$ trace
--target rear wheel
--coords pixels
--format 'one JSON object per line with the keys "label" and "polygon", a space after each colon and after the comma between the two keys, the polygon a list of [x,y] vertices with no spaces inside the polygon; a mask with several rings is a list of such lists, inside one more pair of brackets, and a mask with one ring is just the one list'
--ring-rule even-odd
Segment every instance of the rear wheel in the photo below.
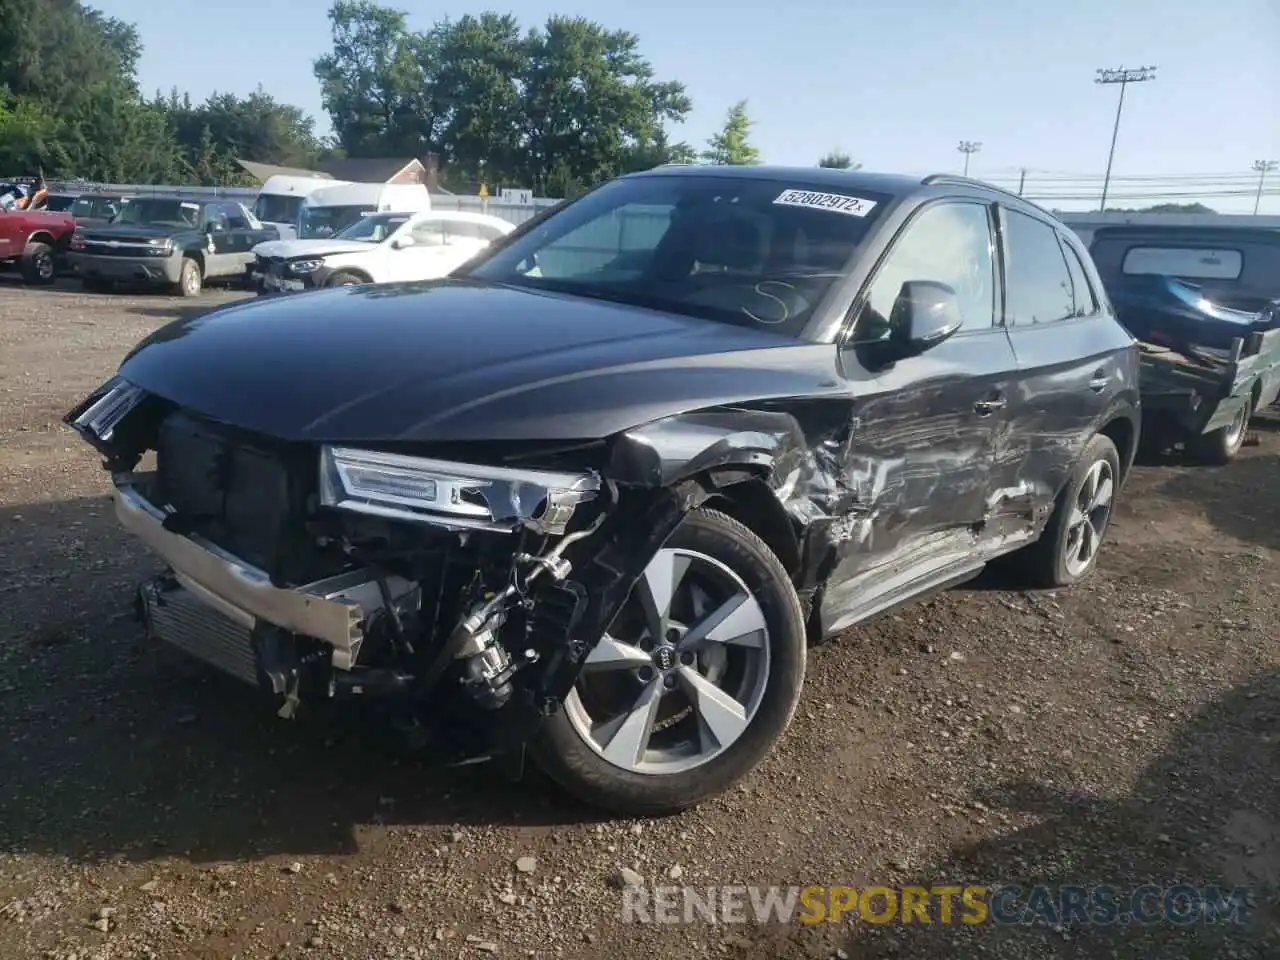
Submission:
{"label": "rear wheel", "polygon": [[1249,401],[1245,401],[1235,415],[1229,424],[1199,436],[1189,445],[1194,456],[1203,462],[1216,465],[1226,465],[1235,459],[1243,445],[1253,404]]}
{"label": "rear wheel", "polygon": [[1042,587],[1067,586],[1083,580],[1094,570],[1102,543],[1109,528],[1115,496],[1119,486],[1120,462],[1117,446],[1107,436],[1099,434],[1094,436],[1085,449],[1060,497],[1055,510],[1040,538],[1026,550],[1026,566],[1020,567],[1032,585]]}
{"label": "rear wheel", "polygon": [[626,815],[655,815],[689,808],[729,788],[765,758],[791,721],[803,684],[806,650],[804,623],[799,601],[784,567],[759,537],[737,521],[715,511],[697,511],[687,518],[649,564],[618,616],[592,653],[563,708],[547,721],[533,744],[533,757],[552,779],[581,799]]}
{"label": "rear wheel", "polygon": [[28,243],[21,258],[20,269],[24,280],[27,284],[46,285],[53,283],[56,276],[56,268],[53,248],[47,244],[40,242]]}

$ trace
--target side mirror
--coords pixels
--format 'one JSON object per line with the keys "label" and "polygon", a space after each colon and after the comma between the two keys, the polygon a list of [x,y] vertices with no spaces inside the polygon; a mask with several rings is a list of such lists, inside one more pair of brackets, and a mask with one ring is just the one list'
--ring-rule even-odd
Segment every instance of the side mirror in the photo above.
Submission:
{"label": "side mirror", "polygon": [[930,349],[954,335],[962,325],[958,299],[955,291],[948,285],[935,281],[918,280],[904,282],[893,306],[890,318],[891,340],[903,355],[915,355]]}
{"label": "side mirror", "polygon": [[416,242],[415,238],[410,234],[395,238],[392,242],[393,249],[402,249],[414,246]]}

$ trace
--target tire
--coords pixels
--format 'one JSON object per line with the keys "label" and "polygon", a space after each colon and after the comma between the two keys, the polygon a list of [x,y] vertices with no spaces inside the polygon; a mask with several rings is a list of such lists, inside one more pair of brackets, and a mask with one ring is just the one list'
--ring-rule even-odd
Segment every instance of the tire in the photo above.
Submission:
{"label": "tire", "polygon": [[25,283],[31,285],[49,285],[55,281],[57,272],[53,248],[46,243],[34,242],[27,245],[22,255],[20,263],[21,274]]}
{"label": "tire", "polygon": [[[1025,565],[1019,566],[1030,586],[1047,588],[1068,586],[1080,582],[1092,573],[1109,527],[1120,476],[1120,458],[1115,444],[1106,435],[1098,434],[1086,446],[1059,498],[1054,512],[1038,540],[1024,551]],[[1096,471],[1110,482],[1110,493],[1101,512],[1090,511],[1083,526],[1073,522],[1078,515],[1074,510]],[[1093,548],[1082,565],[1078,536],[1093,536]]]}
{"label": "tire", "polygon": [[325,283],[325,287],[333,287],[363,284],[369,282],[357,274],[347,271],[339,271],[331,276]]}
{"label": "tire", "polygon": [[[759,537],[742,524],[716,511],[698,510],[688,516],[667,541],[595,651],[563,707],[547,720],[531,744],[531,757],[552,780],[583,801],[629,817],[664,815],[693,807],[731,787],[763,761],[791,723],[803,685],[807,649],[803,611],[785,568]],[[678,615],[703,590],[702,612],[685,618],[691,635],[703,614],[717,608],[715,585],[747,596],[725,624],[728,630],[745,630],[734,639],[754,638],[757,643],[727,643],[728,636],[712,637],[690,665],[684,652],[641,649],[654,631],[634,626],[652,621],[643,611],[644,584],[663,579],[654,572],[665,562],[687,563],[669,608]],[[645,744],[622,760],[605,758],[605,747],[592,738],[586,721],[587,703],[598,704],[594,683],[625,687],[620,715],[636,718],[646,697],[635,690],[657,690],[657,706],[647,715],[665,723],[662,712],[692,703],[695,692],[706,706],[664,730],[634,742]],[[663,755],[663,743],[696,738],[695,756],[682,756],[674,746]],[[746,696],[712,684],[717,661],[726,688],[740,678],[739,690],[752,689]],[[724,694],[733,702],[730,712],[723,712]],[[600,654],[625,649],[625,658]],[[746,630],[752,623],[763,625],[763,632]],[[609,670],[604,661],[627,665]],[[704,734],[702,730],[719,730],[721,737]],[[646,670],[657,678],[645,685]],[[613,754],[614,737],[606,747]]]}
{"label": "tire", "polygon": [[192,298],[200,295],[203,288],[203,279],[200,264],[193,257],[184,257],[181,265],[179,279],[176,285],[177,293],[184,298]]}
{"label": "tire", "polygon": [[1196,459],[1205,464],[1223,466],[1235,460],[1244,443],[1253,406],[1252,398],[1243,404],[1231,423],[1195,438],[1188,446],[1189,450]]}

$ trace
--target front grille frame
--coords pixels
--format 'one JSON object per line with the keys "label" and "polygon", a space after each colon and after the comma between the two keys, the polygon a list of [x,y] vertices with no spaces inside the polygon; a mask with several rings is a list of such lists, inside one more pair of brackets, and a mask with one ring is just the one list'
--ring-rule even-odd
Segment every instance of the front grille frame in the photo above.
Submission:
{"label": "front grille frame", "polygon": [[318,567],[317,546],[307,527],[318,484],[319,447],[277,441],[204,418],[181,408],[170,413],[160,425],[157,441],[156,472],[158,500],[173,513],[167,525],[176,532],[194,533],[267,573],[276,586],[285,587],[320,579],[330,566]]}

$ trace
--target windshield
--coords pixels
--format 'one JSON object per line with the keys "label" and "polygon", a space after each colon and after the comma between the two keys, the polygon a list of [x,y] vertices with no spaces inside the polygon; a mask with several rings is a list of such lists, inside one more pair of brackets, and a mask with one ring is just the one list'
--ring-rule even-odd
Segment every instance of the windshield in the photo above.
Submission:
{"label": "windshield", "polygon": [[124,205],[113,223],[183,227],[197,227],[199,220],[200,204],[173,199],[137,198]]}
{"label": "windshield", "polygon": [[407,222],[411,215],[403,213],[383,213],[366,216],[342,230],[336,236],[341,239],[377,243],[381,243]]}
{"label": "windshield", "polygon": [[46,199],[45,208],[52,212],[65,212],[71,209],[76,200],[74,196],[51,194]]}
{"label": "windshield", "polygon": [[115,216],[122,203],[114,198],[102,197],[86,197],[82,196],[75,200],[69,211],[76,218],[101,218],[108,219]]}
{"label": "windshield", "polygon": [[614,181],[563,208],[530,232],[473,267],[466,275],[478,279],[632,303],[717,321],[798,335],[831,285],[845,274],[855,249],[890,197],[856,189],[741,177],[653,176]]}
{"label": "windshield", "polygon": [[319,206],[313,207],[304,205],[301,210],[298,232],[298,239],[329,238],[358,222],[363,217],[377,212],[367,206]]}
{"label": "windshield", "polygon": [[260,221],[279,224],[292,224],[296,221],[305,199],[304,197],[295,195],[283,195],[261,194],[256,198],[252,211]]}

